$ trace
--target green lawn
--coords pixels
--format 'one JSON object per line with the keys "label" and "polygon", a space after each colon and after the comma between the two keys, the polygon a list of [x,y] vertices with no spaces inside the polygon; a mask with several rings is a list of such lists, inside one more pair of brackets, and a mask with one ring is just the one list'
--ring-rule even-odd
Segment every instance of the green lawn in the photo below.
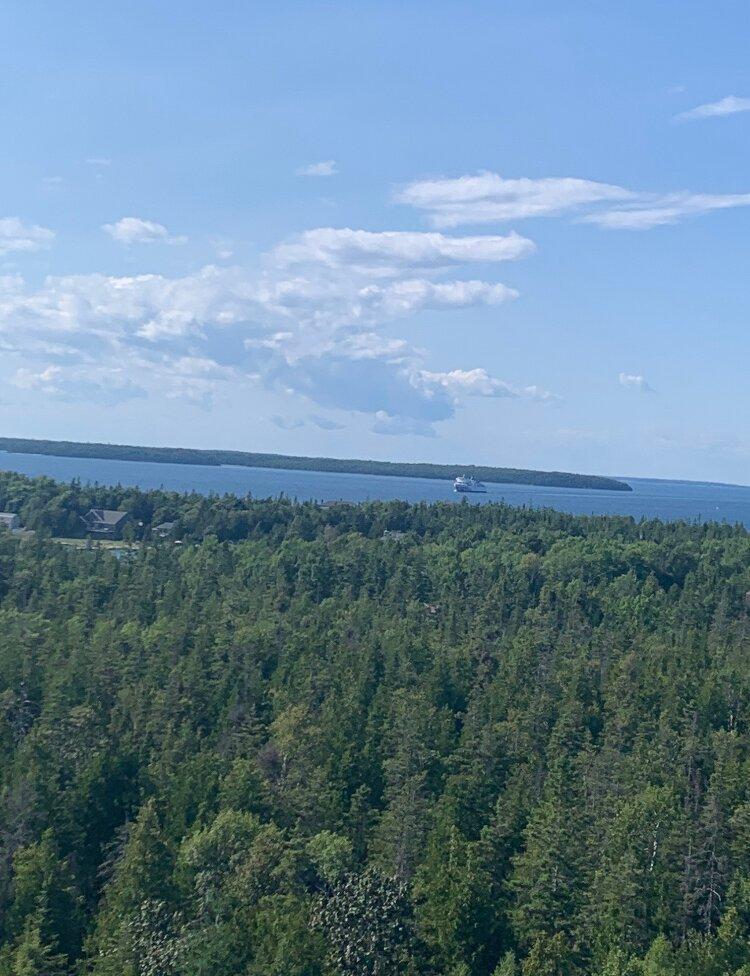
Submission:
{"label": "green lawn", "polygon": [[94,548],[111,549],[136,549],[140,548],[141,543],[137,542],[129,542],[121,540],[107,539],[93,540],[82,538],[53,537],[53,541],[62,545],[74,548],[84,549],[88,547]]}

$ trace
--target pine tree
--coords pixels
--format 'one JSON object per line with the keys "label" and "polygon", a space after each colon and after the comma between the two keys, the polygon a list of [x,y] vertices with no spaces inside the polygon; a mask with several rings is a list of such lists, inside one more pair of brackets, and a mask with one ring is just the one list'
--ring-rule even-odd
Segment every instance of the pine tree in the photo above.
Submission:
{"label": "pine tree", "polygon": [[670,788],[649,788],[623,801],[604,834],[599,865],[593,880],[588,915],[590,923],[590,938],[600,960],[611,950],[626,945],[639,954],[645,952],[658,932],[676,924],[679,887],[677,861],[684,823],[675,795]]}
{"label": "pine tree", "polygon": [[98,976],[114,976],[119,972],[141,974],[145,951],[147,956],[152,945],[172,938],[169,928],[175,891],[172,881],[174,856],[164,837],[154,802],[150,800],[143,804],[105,891],[103,908],[88,947],[94,973]]}
{"label": "pine tree", "polygon": [[574,976],[578,971],[573,961],[573,951],[563,932],[558,932],[552,936],[541,933],[534,939],[522,965],[522,976]]}
{"label": "pine tree", "polygon": [[18,850],[14,857],[13,897],[6,920],[6,931],[10,939],[26,931],[26,940],[30,946],[33,942],[37,931],[41,946],[50,947],[65,957],[73,958],[80,949],[82,921],[82,900],[77,890],[69,864],[58,857],[57,850],[52,831],[47,829],[39,842]]}
{"label": "pine tree", "polygon": [[512,910],[513,925],[519,942],[528,946],[559,933],[570,935],[577,924],[585,887],[586,845],[586,832],[583,812],[576,802],[578,785],[572,781],[572,765],[563,757],[554,764],[547,779],[542,800],[534,810],[524,833],[524,849],[516,858],[510,883],[515,896],[515,906]]}
{"label": "pine tree", "polygon": [[433,955],[436,968],[441,971],[463,964],[473,973],[484,973],[497,950],[492,930],[494,922],[490,880],[483,866],[478,843],[467,841],[453,824],[443,821],[433,831],[428,843],[427,856],[419,868],[414,882],[414,898],[417,904],[417,917],[420,934]]}
{"label": "pine tree", "polygon": [[428,702],[404,692],[397,692],[393,707],[393,724],[389,734],[392,753],[383,763],[386,780],[385,793],[387,804],[376,831],[375,846],[386,871],[401,879],[410,879],[427,835],[429,812],[429,800],[438,757],[435,746],[435,711]]}
{"label": "pine tree", "polygon": [[[10,954],[7,972],[9,976],[65,976],[69,971],[67,959],[64,953],[55,951],[55,946],[45,941],[42,933],[46,925],[41,913],[37,913],[35,917],[29,917]],[[0,967],[0,973],[5,974]]]}
{"label": "pine tree", "polygon": [[514,953],[509,950],[503,957],[494,970],[491,976],[519,976],[519,968]]}

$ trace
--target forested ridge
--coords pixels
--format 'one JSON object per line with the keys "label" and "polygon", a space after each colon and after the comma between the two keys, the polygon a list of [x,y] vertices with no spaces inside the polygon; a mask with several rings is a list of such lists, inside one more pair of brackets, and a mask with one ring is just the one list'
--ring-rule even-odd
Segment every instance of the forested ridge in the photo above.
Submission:
{"label": "forested ridge", "polygon": [[0,450],[19,453],[70,457],[165,463],[193,464],[214,466],[227,465],[277,469],[408,477],[444,480],[452,480],[460,473],[490,482],[603,490],[632,491],[631,486],[623,481],[605,476],[468,464],[438,464],[422,462],[397,462],[362,459],[342,459],[227,450],[139,446],[40,440],[0,437]]}
{"label": "forested ridge", "polygon": [[[82,487],[0,473],[0,510],[17,511],[37,536],[22,539],[0,531],[0,976],[660,976],[749,976],[750,961],[750,534],[740,527],[588,518],[495,505],[315,504]],[[49,537],[78,533],[79,515],[92,505],[131,510],[140,547],[118,559],[104,550],[64,547]],[[151,539],[151,525],[175,519],[182,544]]]}

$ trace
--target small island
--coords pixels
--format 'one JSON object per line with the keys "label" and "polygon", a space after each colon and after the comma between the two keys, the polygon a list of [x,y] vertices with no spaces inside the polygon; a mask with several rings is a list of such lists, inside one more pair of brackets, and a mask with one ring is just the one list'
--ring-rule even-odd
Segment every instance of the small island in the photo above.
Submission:
{"label": "small island", "polygon": [[541,471],[479,465],[381,461],[375,460],[313,457],[225,450],[155,447],[0,437],[0,451],[63,457],[214,466],[230,465],[247,467],[419,478],[442,480],[451,480],[460,474],[485,482],[613,491],[632,491],[632,487],[623,481],[603,476],[553,471]]}

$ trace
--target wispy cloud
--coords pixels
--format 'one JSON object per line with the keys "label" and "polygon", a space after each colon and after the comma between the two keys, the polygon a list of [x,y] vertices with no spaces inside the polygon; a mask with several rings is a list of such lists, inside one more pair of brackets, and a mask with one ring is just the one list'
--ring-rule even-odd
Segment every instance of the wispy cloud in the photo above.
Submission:
{"label": "wispy cloud", "polygon": [[534,243],[514,232],[504,236],[488,236],[456,237],[435,233],[400,231],[373,232],[348,228],[319,228],[302,233],[293,240],[275,247],[273,260],[286,266],[311,263],[332,268],[346,266],[371,271],[379,270],[385,274],[396,274],[405,268],[439,268],[479,262],[492,263],[513,260],[529,255],[535,248]]}
{"label": "wispy cloud", "polygon": [[644,376],[640,374],[633,374],[625,372],[620,372],[618,377],[620,385],[628,389],[638,390],[642,393],[651,393],[655,392],[653,388],[648,382]]}
{"label": "wispy cloud", "polygon": [[416,181],[397,191],[396,200],[427,213],[432,224],[437,227],[452,227],[474,223],[501,222],[537,216],[554,215],[604,201],[617,201],[632,198],[636,194],[619,186],[584,179],[561,177],[507,179],[494,172],[482,172],[477,175]]}
{"label": "wispy cloud", "polygon": [[363,308],[378,309],[389,317],[398,317],[424,309],[463,308],[485,305],[497,305],[518,297],[517,291],[501,283],[491,283],[480,280],[467,280],[435,282],[422,278],[400,280],[386,285],[370,284],[360,290],[359,297]]}
{"label": "wispy cloud", "polygon": [[447,391],[458,400],[464,396],[471,396],[497,398],[525,398],[543,401],[559,400],[556,395],[537,386],[518,387],[490,375],[482,367],[469,370],[458,369],[446,372],[437,372],[421,371],[418,378],[427,388],[439,387]]}
{"label": "wispy cloud", "polygon": [[231,259],[234,255],[234,245],[232,241],[219,236],[213,236],[209,242],[215,251],[217,259],[224,261]]}
{"label": "wispy cloud", "polygon": [[55,235],[54,231],[38,225],[25,224],[17,217],[0,218],[0,257],[12,252],[33,252],[48,248],[54,239]]}
{"label": "wispy cloud", "polygon": [[572,178],[506,179],[495,173],[486,172],[475,176],[417,181],[399,191],[396,199],[423,211],[434,226],[444,227],[516,220],[569,213],[578,220],[610,229],[643,230],[718,210],[750,205],[750,193],[732,194],[709,194],[684,191],[665,193],[635,191],[616,185]]}
{"label": "wispy cloud", "polygon": [[684,218],[709,213],[716,210],[731,209],[750,205],[750,193],[742,194],[694,194],[686,192],[666,195],[655,199],[649,204],[644,201],[641,205],[628,208],[617,208],[588,215],[582,220],[610,229],[643,230],[662,225],[677,223]]}
{"label": "wispy cloud", "polygon": [[337,175],[338,171],[336,160],[329,159],[311,164],[301,167],[296,170],[296,175],[308,177],[328,177]]}
{"label": "wispy cloud", "polygon": [[112,164],[112,160],[107,157],[90,157],[85,160],[86,164],[95,167],[108,167]]}
{"label": "wispy cloud", "polygon": [[735,114],[750,111],[750,98],[731,95],[714,102],[703,104],[675,115],[673,120],[677,122],[684,122],[716,117],[721,117]]}
{"label": "wispy cloud", "polygon": [[145,391],[125,376],[122,370],[114,368],[101,368],[89,365],[85,368],[67,368],[56,365],[50,365],[38,371],[22,368],[15,373],[12,382],[18,389],[40,392],[58,399],[73,402],[87,402],[107,406],[113,406],[134,399],[145,396]]}
{"label": "wispy cloud", "polygon": [[188,239],[184,236],[172,236],[164,225],[148,220],[136,217],[125,217],[113,223],[103,225],[102,229],[111,236],[113,240],[128,245],[139,243],[159,243],[173,245],[186,243]]}

